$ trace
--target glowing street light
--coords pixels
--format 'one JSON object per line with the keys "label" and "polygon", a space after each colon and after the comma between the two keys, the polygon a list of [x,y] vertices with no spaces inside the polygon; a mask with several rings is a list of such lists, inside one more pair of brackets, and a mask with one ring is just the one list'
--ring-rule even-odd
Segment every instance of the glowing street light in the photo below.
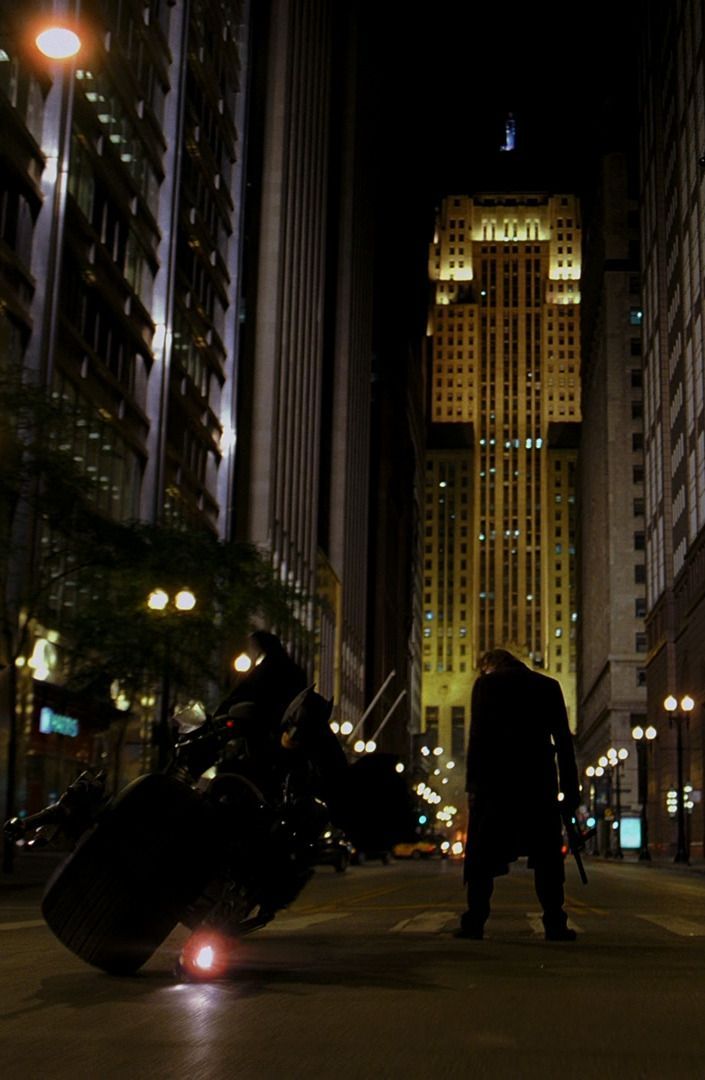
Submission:
{"label": "glowing street light", "polygon": [[174,603],[178,611],[192,611],[196,605],[196,596],[188,589],[181,589],[176,595]]}
{"label": "glowing street light", "polygon": [[81,39],[77,33],[68,27],[59,25],[45,28],[36,35],[35,44],[40,52],[49,59],[58,61],[71,59],[79,53],[82,45]]}
{"label": "glowing street light", "polygon": [[157,611],[165,610],[169,602],[169,596],[163,589],[157,589],[149,593],[147,604],[150,610]]}
{"label": "glowing street light", "polygon": [[252,666],[252,659],[248,654],[243,652],[236,657],[233,662],[233,667],[236,672],[243,674],[249,671]]}

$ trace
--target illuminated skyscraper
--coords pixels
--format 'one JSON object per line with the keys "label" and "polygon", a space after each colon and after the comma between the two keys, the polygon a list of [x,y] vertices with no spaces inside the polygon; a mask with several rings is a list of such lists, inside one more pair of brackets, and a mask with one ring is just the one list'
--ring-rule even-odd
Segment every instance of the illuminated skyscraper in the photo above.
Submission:
{"label": "illuminated skyscraper", "polygon": [[[105,0],[83,0],[78,24],[85,39],[77,59],[60,65],[44,59],[26,34],[31,22],[15,4],[0,9],[0,112],[4,133],[0,156],[0,371],[31,371],[62,406],[73,461],[95,482],[95,501],[101,512],[116,519],[194,521],[224,538],[230,536],[235,443],[242,215],[241,193],[247,73],[248,5],[240,0],[194,0],[190,3],[113,4]],[[29,783],[46,796],[73,777],[83,751],[66,746],[58,763],[39,725],[39,696],[26,697]],[[56,572],[48,602],[56,617],[79,602],[74,575]],[[45,703],[65,711],[66,702],[50,679],[42,688]],[[45,4],[45,14],[78,14],[78,4]],[[45,560],[52,543],[49,530],[43,528],[38,547]],[[4,756],[6,716],[0,715],[0,756]]]}
{"label": "illuminated skyscraper", "polygon": [[573,726],[575,722],[575,464],[580,415],[580,208],[573,195],[493,194],[447,197],[442,204],[429,257],[429,276],[434,286],[428,331],[432,342],[431,401],[424,512],[424,639],[423,712],[426,731],[456,754],[462,751],[468,722],[470,687],[480,653],[493,647],[505,647],[561,681]]}
{"label": "illuminated skyscraper", "polygon": [[[650,828],[653,844],[675,844],[675,819],[666,808],[666,793],[676,788],[680,761],[685,784],[701,793],[705,780],[705,732],[701,722],[691,722],[679,754],[677,728],[665,723],[664,700],[670,693],[680,698],[687,693],[700,703],[704,695],[703,630],[705,626],[705,368],[703,318],[705,261],[702,254],[705,225],[705,115],[702,59],[705,42],[701,4],[691,0],[676,7],[653,3],[646,5],[642,58],[640,148],[645,488],[646,600],[647,651],[646,670],[648,720],[659,730],[659,753],[652,774]],[[688,797],[688,825],[693,851],[700,853],[705,832],[704,801],[697,805]]]}

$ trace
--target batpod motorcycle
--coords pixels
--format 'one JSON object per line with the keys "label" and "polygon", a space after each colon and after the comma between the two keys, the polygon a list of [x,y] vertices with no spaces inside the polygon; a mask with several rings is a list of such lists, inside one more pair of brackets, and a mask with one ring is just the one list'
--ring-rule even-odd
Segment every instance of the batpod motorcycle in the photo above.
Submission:
{"label": "batpod motorcycle", "polygon": [[[268,785],[259,785],[256,764],[247,759],[247,725],[253,721],[247,705],[237,705],[225,716],[210,717],[177,738],[170,764],[162,771],[140,776],[111,799],[105,796],[105,775],[99,772],[84,771],[53,805],[26,819],[14,818],[5,825],[6,842],[43,843],[59,830],[75,845],[49,881],[41,903],[43,917],[59,941],[88,964],[117,975],[136,973],[180,922],[193,931],[179,955],[176,972],[180,978],[218,978],[230,972],[235,942],[240,936],[266,924],[298,895],[312,874],[312,848],[331,817],[322,795],[334,796],[347,767],[345,756],[328,723],[331,705],[310,687],[293,700],[282,719],[282,749],[267,766]],[[220,763],[216,776],[204,781],[203,774]],[[223,762],[236,766],[239,771],[223,771]]]}

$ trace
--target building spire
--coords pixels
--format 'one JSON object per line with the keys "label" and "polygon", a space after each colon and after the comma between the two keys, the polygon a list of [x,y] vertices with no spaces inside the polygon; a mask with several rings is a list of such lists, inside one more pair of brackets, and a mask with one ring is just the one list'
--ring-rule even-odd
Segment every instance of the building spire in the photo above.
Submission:
{"label": "building spire", "polygon": [[516,127],[514,118],[512,113],[510,111],[507,115],[505,123],[505,139],[504,144],[500,147],[500,151],[513,151],[515,148]]}

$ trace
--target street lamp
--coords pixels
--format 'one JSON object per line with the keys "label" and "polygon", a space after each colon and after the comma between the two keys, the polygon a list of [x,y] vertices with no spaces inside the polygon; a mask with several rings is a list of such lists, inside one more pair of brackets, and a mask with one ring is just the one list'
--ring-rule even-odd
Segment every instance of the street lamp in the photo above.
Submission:
{"label": "street lamp", "polygon": [[648,754],[657,735],[657,730],[653,725],[649,725],[645,728],[637,724],[632,730],[632,735],[637,745],[638,785],[638,795],[641,807],[641,837],[640,848],[638,857],[640,861],[650,861],[651,857],[648,844],[648,826],[647,813],[648,791]]}
{"label": "street lamp", "polygon": [[59,61],[75,58],[80,50],[82,44],[81,39],[77,33],[69,27],[64,25],[55,25],[44,28],[35,36],[35,43],[39,51],[49,59]]}
{"label": "street lamp", "polygon": [[[171,689],[171,658],[168,639],[165,643],[163,662],[160,711],[157,727],[157,760],[158,768],[163,768],[167,763],[171,747],[169,724]],[[172,615],[171,608],[178,614],[190,612],[196,607],[197,600],[193,592],[187,588],[180,589],[173,598],[163,589],[157,588],[151,591],[147,599],[147,609],[164,617]]]}
{"label": "street lamp", "polygon": [[[590,815],[593,820],[594,832],[592,843],[592,855],[599,855],[599,847],[597,823],[597,780],[604,775],[604,767],[589,765],[585,770],[585,774],[588,778],[590,782],[589,787],[589,811]],[[589,822],[587,826],[592,827]]]}
{"label": "street lamp", "polygon": [[618,750],[612,746],[607,752],[607,763],[614,769],[615,781],[616,815],[616,849],[614,854],[616,858],[623,858],[623,852],[621,844],[621,794],[620,771],[629,755],[629,751],[623,747]]}
{"label": "street lamp", "polygon": [[679,702],[673,695],[668,695],[664,701],[664,708],[669,716],[669,728],[675,721],[677,740],[676,748],[677,758],[677,841],[674,862],[689,864],[689,857],[685,835],[685,815],[683,781],[683,747],[682,732],[683,722],[688,723],[690,713],[695,705],[694,699],[686,693]]}

